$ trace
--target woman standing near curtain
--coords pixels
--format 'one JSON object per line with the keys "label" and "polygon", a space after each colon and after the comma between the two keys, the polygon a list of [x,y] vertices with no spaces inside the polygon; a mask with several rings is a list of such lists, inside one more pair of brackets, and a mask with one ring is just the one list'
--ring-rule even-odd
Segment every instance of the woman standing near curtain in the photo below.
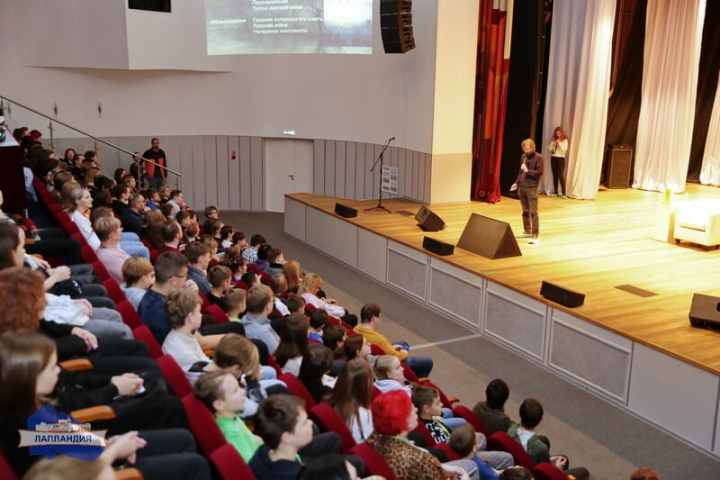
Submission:
{"label": "woman standing near curtain", "polygon": [[[553,192],[548,195],[552,197],[560,195],[562,199],[567,199],[566,180],[566,154],[569,147],[569,141],[562,127],[558,126],[554,131],[551,141],[548,147],[551,154],[551,165],[553,177],[553,184],[554,188]],[[562,190],[561,196],[558,188],[558,180]]]}

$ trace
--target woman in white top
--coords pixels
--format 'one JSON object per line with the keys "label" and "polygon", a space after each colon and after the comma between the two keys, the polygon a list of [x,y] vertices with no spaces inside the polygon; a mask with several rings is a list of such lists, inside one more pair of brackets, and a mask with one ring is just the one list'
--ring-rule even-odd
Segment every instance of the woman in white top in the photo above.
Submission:
{"label": "woman in white top", "polygon": [[[551,164],[553,179],[554,191],[548,196],[556,196],[560,195],[562,199],[567,199],[566,182],[566,154],[569,147],[569,141],[562,127],[558,126],[554,131],[551,141],[548,147],[551,154]],[[562,195],[558,189],[558,181],[562,190]]]}
{"label": "woman in white top", "polygon": [[92,228],[91,222],[89,218],[86,214],[92,206],[93,202],[91,195],[88,189],[75,182],[68,182],[63,186],[61,200],[64,209],[69,215],[94,251],[97,251],[101,244],[100,240]]}
{"label": "woman in white top", "polygon": [[353,435],[354,440],[358,443],[364,442],[373,432],[374,428],[370,406],[373,394],[373,375],[372,370],[368,362],[361,358],[356,358],[346,363],[338,377],[329,402],[343,419]]}
{"label": "woman in white top", "polygon": [[337,305],[337,302],[333,299],[320,298],[317,296],[323,284],[322,278],[318,275],[314,273],[309,273],[302,278],[298,292],[306,302],[308,304],[312,305],[316,308],[321,308],[325,310],[331,315],[340,318],[344,317],[346,313],[345,309],[341,306]]}

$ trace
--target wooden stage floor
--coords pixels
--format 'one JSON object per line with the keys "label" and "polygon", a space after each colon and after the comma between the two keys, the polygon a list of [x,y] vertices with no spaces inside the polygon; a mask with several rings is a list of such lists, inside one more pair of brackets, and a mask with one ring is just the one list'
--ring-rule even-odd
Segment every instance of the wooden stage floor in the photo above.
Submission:
{"label": "wooden stage floor", "polygon": [[[661,193],[628,190],[601,190],[593,201],[540,197],[541,244],[529,245],[526,240],[517,239],[523,254],[519,257],[491,260],[457,248],[454,255],[440,258],[449,263],[529,296],[545,301],[538,293],[543,280],[586,294],[584,306],[567,311],[592,323],[716,374],[720,375],[720,333],[690,327],[688,316],[693,292],[720,296],[720,250],[704,250],[698,246],[669,244],[653,239],[656,207],[663,198]],[[449,243],[456,244],[472,212],[510,223],[515,234],[522,232],[521,210],[519,201],[503,197],[501,202],[493,205],[477,202],[468,202],[430,206],[447,224],[442,232],[424,233],[408,213],[415,214],[422,204],[404,199],[385,199],[382,204],[397,214],[389,214],[381,210],[362,211],[377,204],[377,200],[358,201],[310,194],[291,194],[292,199],[327,212],[332,212],[337,201],[359,209],[359,215],[347,222],[421,251],[423,238],[427,235]],[[720,197],[720,189],[688,183],[687,190],[690,199]],[[616,287],[627,285],[655,294],[643,297]]]}

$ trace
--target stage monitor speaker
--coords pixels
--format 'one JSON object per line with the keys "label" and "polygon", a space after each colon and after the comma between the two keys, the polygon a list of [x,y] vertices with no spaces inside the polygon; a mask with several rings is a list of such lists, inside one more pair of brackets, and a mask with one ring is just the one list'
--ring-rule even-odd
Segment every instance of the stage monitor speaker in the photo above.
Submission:
{"label": "stage monitor speaker", "polygon": [[338,203],[336,203],[335,208],[335,212],[336,214],[346,218],[352,218],[356,217],[358,213],[357,209]]}
{"label": "stage monitor speaker", "polygon": [[446,256],[454,254],[454,246],[450,244],[425,236],[423,242],[423,248],[429,251],[441,256]]}
{"label": "stage monitor speaker", "polygon": [[693,296],[691,307],[689,314],[689,319],[692,326],[716,330],[720,330],[720,297],[699,294],[695,293]]}
{"label": "stage monitor speaker", "polygon": [[549,282],[543,281],[541,287],[540,294],[544,297],[561,305],[571,308],[579,307],[584,304],[585,295],[577,292],[575,292]]}
{"label": "stage monitor speaker", "polygon": [[380,0],[381,35],[385,53],[389,54],[394,53],[405,53],[410,50],[415,48],[415,44],[412,20],[412,0]]}
{"label": "stage monitor speaker", "polygon": [[506,258],[510,257],[521,256],[522,254],[509,224],[501,221],[473,213],[468,221],[457,245],[458,247],[491,259]]}
{"label": "stage monitor speaker", "polygon": [[633,148],[629,145],[613,145],[610,148],[607,166],[606,181],[607,187],[611,189],[624,189],[629,187],[630,183],[630,175],[633,158]]}
{"label": "stage monitor speaker", "polygon": [[445,227],[445,223],[439,216],[434,213],[427,207],[423,206],[418,212],[415,217],[421,229],[425,231],[437,231],[441,230]]}

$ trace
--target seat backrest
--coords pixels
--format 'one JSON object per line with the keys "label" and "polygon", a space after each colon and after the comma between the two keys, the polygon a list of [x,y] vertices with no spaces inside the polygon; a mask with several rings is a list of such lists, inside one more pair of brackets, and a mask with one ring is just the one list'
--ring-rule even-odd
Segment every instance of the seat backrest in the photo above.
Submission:
{"label": "seat backrest", "polygon": [[504,432],[496,432],[487,439],[487,451],[503,451],[509,453],[513,456],[516,465],[519,465],[531,470],[534,465],[532,460],[528,453],[524,450],[523,446],[506,433]]}
{"label": "seat backrest", "polygon": [[396,480],[396,477],[393,471],[381,456],[368,444],[363,442],[354,446],[350,449],[350,453],[358,456],[364,461],[367,471],[372,475],[377,475],[383,477],[387,480]]}
{"label": "seat backrest", "polygon": [[8,461],[4,449],[0,444],[0,477],[4,480],[17,480],[18,478],[14,471],[11,467]]}
{"label": "seat backrest", "polygon": [[408,365],[403,362],[401,362],[401,366],[403,369],[403,371],[405,379],[413,383],[420,383],[420,380],[415,373]]}
{"label": "seat backrest", "polygon": [[201,450],[206,457],[211,455],[215,451],[227,443],[225,438],[207,407],[193,394],[181,398],[187,414],[191,429],[196,439]]}
{"label": "seat backrest", "polygon": [[417,426],[414,431],[422,435],[425,440],[427,448],[432,448],[436,446],[436,442],[433,437],[431,433],[422,420],[418,418]]}
{"label": "seat backrest", "polygon": [[463,418],[469,422],[472,425],[476,432],[481,433],[487,437],[490,435],[487,428],[480,418],[470,409],[462,405],[456,405],[453,409],[454,416]]}
{"label": "seat backrest", "polygon": [[262,272],[258,275],[260,275],[260,279],[262,284],[268,286],[270,286],[271,282],[272,279],[271,279],[270,275],[264,272]]}
{"label": "seat backrest", "polygon": [[276,372],[277,377],[281,376],[283,373],[280,366],[277,363],[277,362],[272,354],[270,354],[269,353],[267,363],[269,364],[266,366],[272,367]]}
{"label": "seat backrest", "polygon": [[109,273],[103,263],[99,259],[91,264],[95,273],[99,278],[101,282],[103,282],[111,278]]}
{"label": "seat backrest", "polygon": [[445,452],[448,458],[448,461],[452,461],[459,460],[462,458],[459,453],[456,452],[449,444],[441,443],[436,443],[435,447]]}
{"label": "seat backrest", "polygon": [[150,357],[154,359],[160,358],[163,354],[161,347],[152,333],[148,327],[144,325],[133,330],[133,335],[135,339],[141,341],[147,345],[149,349]]}
{"label": "seat backrest", "polygon": [[212,465],[218,474],[216,478],[220,478],[224,480],[232,480],[236,479],[253,480],[256,478],[250,468],[245,462],[235,447],[230,444],[225,444],[210,454],[209,458]]}
{"label": "seat backrest", "polygon": [[258,275],[261,273],[258,267],[253,263],[248,263],[247,266],[247,270],[253,272],[257,275]]}
{"label": "seat backrest", "polygon": [[177,397],[182,398],[189,394],[193,394],[193,387],[190,383],[184,370],[183,370],[172,356],[166,354],[158,358],[157,361],[164,379],[172,388]]}
{"label": "seat backrest", "polygon": [[356,444],[351,432],[339,414],[327,403],[318,404],[308,412],[309,417],[314,421],[323,432],[333,432],[340,436],[342,445],[342,452],[347,454]]}
{"label": "seat backrest", "polygon": [[288,372],[281,374],[278,378],[278,380],[283,381],[287,386],[291,393],[303,399],[307,410],[312,409],[316,405],[312,396],[304,385],[298,380],[296,376]]}
{"label": "seat backrest", "polygon": [[214,304],[209,306],[203,313],[212,315],[216,322],[216,324],[228,323],[230,321],[228,316],[223,310],[220,306]]}
{"label": "seat backrest", "polygon": [[548,462],[542,462],[534,467],[531,471],[534,479],[539,480],[568,480],[568,475],[561,470],[556,467],[552,464]]}
{"label": "seat backrest", "polygon": [[204,313],[213,305],[209,300],[205,294],[200,290],[198,290],[198,294],[202,300],[201,311]]}
{"label": "seat backrest", "polygon": [[133,329],[143,326],[143,324],[140,318],[132,304],[128,300],[124,300],[116,304],[116,309],[120,314],[122,318],[124,323]]}
{"label": "seat backrest", "polygon": [[370,344],[371,354],[375,356],[380,356],[385,355],[385,352],[378,346],[374,344]]}
{"label": "seat backrest", "polygon": [[81,249],[81,256],[84,263],[93,264],[99,261],[99,259],[90,245],[84,244],[78,240],[78,236],[82,237],[82,234],[73,234],[71,237],[79,241],[82,246]]}
{"label": "seat backrest", "polygon": [[127,300],[124,294],[116,280],[112,278],[108,278],[102,282],[108,293],[108,297],[113,300],[116,304],[121,302]]}

